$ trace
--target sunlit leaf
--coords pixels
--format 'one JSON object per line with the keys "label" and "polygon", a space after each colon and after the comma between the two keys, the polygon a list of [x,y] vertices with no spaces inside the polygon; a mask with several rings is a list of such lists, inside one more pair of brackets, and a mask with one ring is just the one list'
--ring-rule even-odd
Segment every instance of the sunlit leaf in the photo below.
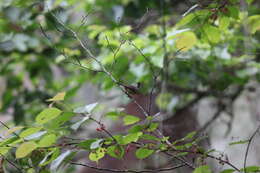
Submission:
{"label": "sunlit leaf", "polygon": [[43,124],[55,118],[60,115],[62,111],[56,108],[48,108],[44,109],[41,113],[38,114],[36,118],[36,122],[39,124]]}
{"label": "sunlit leaf", "polygon": [[135,116],[130,115],[126,115],[123,120],[125,125],[130,125],[135,123],[141,120],[139,119],[141,118],[139,118]]}
{"label": "sunlit leaf", "polygon": [[205,25],[203,28],[203,33],[207,34],[206,35],[206,37],[210,42],[214,43],[218,43],[219,42],[221,38],[221,34],[219,29],[217,27],[210,25]]}
{"label": "sunlit leaf", "polygon": [[66,94],[66,92],[61,92],[57,94],[52,98],[51,98],[46,101],[63,101]]}
{"label": "sunlit leaf", "polygon": [[37,144],[34,142],[29,141],[31,142],[26,142],[20,145],[17,149],[15,154],[16,156],[16,158],[21,158],[25,157],[29,154],[34,150],[37,148]]}
{"label": "sunlit leaf", "polygon": [[12,128],[11,128],[7,130],[4,134],[5,138],[6,137],[15,132],[24,128],[23,126],[17,126]]}
{"label": "sunlit leaf", "polygon": [[22,138],[23,138],[33,134],[41,130],[43,128],[41,127],[33,127],[29,128],[23,131],[18,135]]}
{"label": "sunlit leaf", "polygon": [[105,150],[106,152],[105,148],[98,148],[98,149],[94,151],[89,154],[89,158],[91,161],[95,161],[96,162],[105,156]]}
{"label": "sunlit leaf", "polygon": [[182,51],[186,51],[193,47],[196,43],[197,42],[197,38],[195,34],[192,32],[185,32],[181,34],[179,34],[175,37],[177,37],[176,44],[177,49]]}
{"label": "sunlit leaf", "polygon": [[137,142],[140,136],[142,136],[143,133],[142,132],[138,132],[136,133],[131,133],[127,135],[122,138],[122,141],[124,145],[128,144],[132,142]]}
{"label": "sunlit leaf", "polygon": [[51,134],[44,136],[39,142],[39,144],[38,142],[39,147],[48,147],[52,145],[56,142],[57,138],[55,134]]}
{"label": "sunlit leaf", "polygon": [[8,153],[8,151],[12,148],[10,147],[0,147],[0,155],[6,155],[4,154]]}
{"label": "sunlit leaf", "polygon": [[252,15],[254,16],[250,16],[248,19],[248,22],[250,30],[250,31],[253,35],[255,32],[260,30],[260,15]]}
{"label": "sunlit leaf", "polygon": [[228,29],[230,23],[230,19],[227,17],[226,16],[222,16],[219,20],[219,27],[221,30],[225,30]]}

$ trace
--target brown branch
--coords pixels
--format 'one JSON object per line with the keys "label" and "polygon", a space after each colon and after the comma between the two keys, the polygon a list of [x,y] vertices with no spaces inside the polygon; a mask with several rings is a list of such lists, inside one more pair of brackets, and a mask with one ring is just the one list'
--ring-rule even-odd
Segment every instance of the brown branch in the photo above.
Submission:
{"label": "brown branch", "polygon": [[85,164],[73,162],[68,162],[73,165],[77,165],[81,166],[86,167],[100,171],[111,172],[118,172],[125,173],[123,172],[127,173],[131,172],[132,173],[144,173],[157,172],[161,172],[168,171],[180,168],[185,166],[186,165],[182,164],[175,166],[164,168],[148,170],[133,170],[127,169],[123,170],[117,169],[101,168],[100,168],[93,166]]}

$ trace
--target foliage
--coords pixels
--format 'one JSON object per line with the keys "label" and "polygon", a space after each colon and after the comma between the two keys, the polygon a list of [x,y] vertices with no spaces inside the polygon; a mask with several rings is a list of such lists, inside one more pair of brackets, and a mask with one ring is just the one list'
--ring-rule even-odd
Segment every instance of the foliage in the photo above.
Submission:
{"label": "foliage", "polygon": [[[1,108],[4,112],[13,107],[15,125],[11,128],[6,125],[5,139],[0,142],[0,152],[7,164],[12,163],[17,170],[21,172],[31,171],[40,172],[56,172],[66,165],[73,165],[72,158],[82,150],[87,151],[89,160],[97,163],[106,156],[122,160],[128,152],[134,152],[137,159],[144,160],[158,153],[166,153],[173,157],[181,158],[187,155],[195,155],[203,161],[195,167],[194,173],[212,173],[210,166],[202,164],[204,159],[209,158],[217,160],[221,164],[226,164],[229,168],[221,172],[256,172],[260,170],[258,166],[239,168],[233,165],[226,158],[213,156],[215,155],[199,147],[200,140],[195,132],[190,133],[181,139],[172,141],[161,133],[158,122],[154,120],[157,115],[149,115],[146,111],[146,118],[142,119],[136,116],[126,114],[121,111],[106,111],[103,119],[110,118],[121,123],[128,131],[124,133],[112,134],[106,126],[95,118],[94,114],[100,103],[94,103],[78,107],[71,103],[71,98],[86,80],[101,86],[101,91],[108,91],[115,88],[119,89],[124,96],[132,99],[128,92],[124,89],[124,85],[129,84],[142,83],[141,93],[153,93],[154,89],[159,95],[156,102],[163,112],[173,112],[192,101],[195,97],[209,97],[229,99],[231,103],[251,79],[259,80],[259,59],[256,55],[259,50],[259,32],[260,28],[259,15],[248,0],[249,10],[240,10],[237,0],[226,1],[222,4],[216,0],[206,6],[202,5],[197,9],[189,11],[182,17],[178,15],[178,20],[172,18],[170,2],[162,5],[156,1],[147,2],[130,0],[118,1],[109,1],[95,0],[87,2],[73,0],[57,1],[48,8],[47,2],[21,1],[8,0],[0,2],[1,14],[6,19],[0,18],[0,60],[1,66],[0,75],[5,77],[7,86],[2,97]],[[139,30],[138,26],[127,24],[123,21],[119,23],[115,20],[116,16],[123,17],[111,7],[122,9],[126,15],[125,20],[135,19],[145,12],[143,7],[150,7],[160,11],[160,15],[155,22],[146,26]],[[97,124],[96,133],[103,133],[107,137],[98,137],[72,142],[65,137],[75,134],[83,124],[91,122]],[[85,21],[90,16],[78,23],[72,22],[69,6],[75,4],[75,11],[92,9],[97,10],[98,15],[89,14],[93,20],[85,25]],[[55,73],[55,67],[70,74],[63,79],[52,77]],[[157,84],[162,85],[166,80],[167,88],[156,88]],[[139,8],[137,15],[129,12]],[[242,32],[246,24],[250,30]],[[171,87],[177,88],[183,92],[178,93]],[[234,92],[230,92],[230,88],[239,88]],[[247,140],[232,144],[243,144]],[[15,162],[8,162],[11,157]],[[158,92],[164,89],[168,92]],[[177,99],[177,104],[171,104]],[[19,122],[25,126],[18,126]]]}

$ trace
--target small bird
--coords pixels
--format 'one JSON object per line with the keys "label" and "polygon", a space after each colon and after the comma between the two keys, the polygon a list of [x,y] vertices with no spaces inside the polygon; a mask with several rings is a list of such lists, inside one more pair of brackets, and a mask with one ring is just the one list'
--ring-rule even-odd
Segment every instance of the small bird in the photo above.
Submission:
{"label": "small bird", "polygon": [[140,93],[140,89],[141,83],[139,82],[138,81],[137,86],[131,85],[127,85],[120,83],[119,85],[123,86],[126,93],[130,96],[142,94]]}

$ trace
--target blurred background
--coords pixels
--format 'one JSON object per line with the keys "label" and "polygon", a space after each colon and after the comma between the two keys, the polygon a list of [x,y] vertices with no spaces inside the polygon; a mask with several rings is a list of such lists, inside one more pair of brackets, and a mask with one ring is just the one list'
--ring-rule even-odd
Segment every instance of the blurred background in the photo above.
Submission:
{"label": "blurred background", "polygon": [[[231,142],[246,140],[252,135],[260,123],[260,89],[259,85],[260,75],[260,39],[259,24],[260,2],[251,0],[245,1],[206,1],[184,0],[41,0],[0,0],[0,121],[10,125],[29,125],[33,122],[36,115],[44,108],[48,106],[47,99],[62,91],[66,92],[66,102],[73,107],[96,102],[102,103],[96,116],[101,119],[104,112],[112,108],[129,106],[130,99],[124,95],[113,81],[103,73],[99,72],[100,68],[89,56],[70,32],[56,20],[58,18],[64,25],[73,29],[94,54],[113,74],[118,80],[127,85],[134,85],[141,83],[141,92],[145,95],[152,92],[157,96],[153,101],[160,112],[166,115],[162,119],[166,128],[166,134],[176,139],[193,130],[198,130],[208,136],[206,147],[215,149],[220,152],[225,152],[234,164],[242,166],[246,145],[230,145]],[[180,51],[173,36],[183,29],[191,28],[194,44],[186,51]],[[258,134],[251,146],[247,165],[260,165],[260,139]],[[97,135],[95,125],[85,124],[76,135],[80,138]],[[244,22],[245,18],[254,15],[258,15],[258,19],[252,19],[250,23]],[[164,86],[165,78],[163,71],[167,71],[167,78],[166,87]],[[194,16],[188,15],[197,10],[203,10]],[[116,126],[107,120],[103,120],[110,126]],[[82,154],[78,159],[85,160],[86,155]],[[77,167],[78,172],[87,172]],[[215,12],[216,6],[222,11]],[[6,129],[1,125],[2,134]],[[164,57],[169,59],[165,64]],[[221,169],[216,166],[215,170]],[[252,29],[255,23],[256,27]]]}

